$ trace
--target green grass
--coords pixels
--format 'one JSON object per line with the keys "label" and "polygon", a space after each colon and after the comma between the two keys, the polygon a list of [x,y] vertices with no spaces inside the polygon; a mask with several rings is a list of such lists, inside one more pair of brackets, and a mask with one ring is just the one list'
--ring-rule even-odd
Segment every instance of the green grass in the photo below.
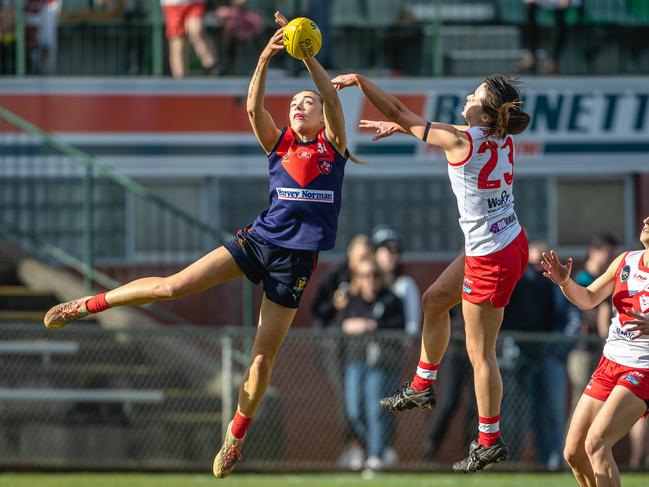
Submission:
{"label": "green grass", "polygon": [[[138,474],[86,473],[70,474],[48,473],[35,474],[27,473],[0,473],[0,487],[170,487],[197,487],[210,485],[228,487],[361,487],[510,487],[573,487],[578,486],[570,474],[518,474],[484,473],[476,475],[434,474],[384,474],[365,480],[358,475],[347,474],[263,475],[237,474],[223,480],[218,480],[208,475],[186,474]],[[623,474],[621,484],[625,487],[649,487],[649,472],[641,474]]]}

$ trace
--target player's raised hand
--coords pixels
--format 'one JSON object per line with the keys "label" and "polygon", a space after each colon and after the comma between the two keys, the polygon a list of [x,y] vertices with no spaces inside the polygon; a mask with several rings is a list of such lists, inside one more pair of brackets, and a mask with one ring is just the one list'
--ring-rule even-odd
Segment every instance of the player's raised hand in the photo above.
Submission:
{"label": "player's raised hand", "polygon": [[358,75],[353,73],[347,74],[340,75],[336,77],[331,81],[334,86],[337,90],[340,90],[357,84]]}
{"label": "player's raised hand", "polygon": [[270,39],[268,43],[262,52],[261,57],[266,57],[270,58],[277,54],[279,51],[284,49],[284,45],[282,40],[282,36],[284,27],[282,27],[276,31]]}
{"label": "player's raised hand", "polygon": [[634,335],[631,339],[635,339],[643,335],[649,335],[649,313],[642,313],[636,310],[630,310],[628,313],[629,315],[634,317],[634,319],[625,321],[623,327],[624,331],[633,333]]}
{"label": "player's raised hand", "polygon": [[372,141],[376,141],[402,131],[401,126],[393,122],[383,121],[361,120],[360,119],[359,128],[367,128],[375,130],[376,134],[372,139]]}
{"label": "player's raised hand", "polygon": [[289,22],[287,18],[286,18],[281,12],[277,11],[274,14],[274,18],[276,23],[281,27],[285,27]]}
{"label": "player's raised hand", "polygon": [[541,265],[545,271],[543,275],[559,286],[565,285],[570,277],[572,269],[573,261],[571,257],[567,260],[565,265],[560,262],[555,251],[551,250],[549,255],[545,252],[542,253]]}

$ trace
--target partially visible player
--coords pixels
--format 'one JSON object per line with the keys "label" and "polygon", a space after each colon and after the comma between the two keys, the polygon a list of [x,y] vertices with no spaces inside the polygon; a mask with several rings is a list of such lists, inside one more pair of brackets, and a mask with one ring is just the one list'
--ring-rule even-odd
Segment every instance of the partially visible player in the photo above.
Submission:
{"label": "partially visible player", "polygon": [[436,401],[433,387],[439,366],[450,339],[450,309],[461,301],[465,323],[467,352],[474,370],[474,381],[479,417],[478,439],[471,444],[468,456],[452,466],[455,472],[475,472],[507,458],[508,450],[500,435],[500,406],[502,398],[502,383],[496,357],[496,341],[503,317],[504,307],[509,301],[513,288],[524,272],[528,258],[527,239],[514,210],[513,186],[515,153],[512,136],[524,132],[531,118],[520,109],[520,95],[512,80],[500,75],[489,76],[467,99],[462,115],[468,121],[468,127],[429,122],[407,109],[403,103],[361,75],[348,74],[335,77],[331,83],[338,89],[356,85],[391,122],[361,121],[361,127],[377,129],[374,141],[400,131],[444,150],[448,163],[448,171],[460,214],[460,224],[465,237],[465,255],[461,255],[452,262],[423,296],[424,321],[420,359],[414,379],[404,384],[396,394],[381,401],[382,406],[395,412],[411,408],[432,409]]}
{"label": "partially visible player", "polygon": [[582,287],[571,279],[572,259],[568,259],[565,265],[560,262],[555,252],[544,254],[542,264],[546,276],[559,286],[567,298],[582,310],[592,309],[612,295],[613,315],[601,359],[582,395],[574,411],[567,435],[564,455],[580,487],[599,487],[620,486],[620,475],[612,453],[612,447],[627,434],[637,421],[649,413],[649,216],[643,220],[640,238],[645,250],[626,252],[618,256],[603,274],[587,287]]}
{"label": "partially visible player", "polygon": [[[317,263],[319,251],[334,248],[345,167],[348,158],[343,111],[336,91],[332,86],[326,72],[314,57],[303,60],[319,92],[312,90],[301,91],[292,97],[289,109],[290,125],[280,129],[264,106],[266,76],[271,58],[282,49],[282,26],[272,37],[261,54],[249,85],[247,109],[252,128],[268,158],[270,175],[269,208],[259,215],[251,225],[239,231],[234,239],[203,257],[178,273],[168,277],[150,277],[136,280],[103,294],[82,298],[55,306],[45,315],[44,322],[48,328],[61,328],[69,322],[116,306],[145,304],[153,301],[175,299],[200,292],[218,284],[245,276],[255,283],[263,282],[264,291],[257,332],[251,352],[251,360],[240,388],[237,410],[233,420],[227,427],[224,443],[216,456],[213,466],[214,475],[220,478],[230,474],[241,457],[241,447],[247,430],[269,384],[274,360],[294,318],[304,290]],[[288,21],[276,12],[276,22],[284,27]]]}

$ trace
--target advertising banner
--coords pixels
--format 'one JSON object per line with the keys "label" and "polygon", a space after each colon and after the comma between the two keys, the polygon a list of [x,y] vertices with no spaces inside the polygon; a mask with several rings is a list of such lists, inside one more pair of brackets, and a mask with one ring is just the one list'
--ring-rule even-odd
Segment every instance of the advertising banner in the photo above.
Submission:
{"label": "advertising banner", "polygon": [[[44,129],[55,133],[84,150],[134,175],[148,172],[153,160],[159,175],[176,176],[181,162],[183,174],[264,174],[263,152],[251,131],[246,112],[247,78],[203,80],[93,80],[59,79],[5,80],[0,86],[0,105]],[[527,78],[522,83],[523,109],[533,117],[529,129],[516,138],[518,170],[529,174],[561,174],[649,172],[649,78],[612,77],[608,78]],[[339,92],[346,116],[349,150],[373,166],[356,168],[352,173],[368,175],[440,173],[446,171],[443,153],[413,138],[399,134],[378,142],[371,142],[371,133],[358,128],[359,120],[384,118],[354,87]],[[376,79],[378,84],[401,99],[409,109],[429,120],[459,124],[465,123],[460,115],[467,95],[480,83],[480,79],[392,79]],[[286,125],[290,98],[296,92],[313,87],[310,79],[269,79],[266,106],[279,126]]]}

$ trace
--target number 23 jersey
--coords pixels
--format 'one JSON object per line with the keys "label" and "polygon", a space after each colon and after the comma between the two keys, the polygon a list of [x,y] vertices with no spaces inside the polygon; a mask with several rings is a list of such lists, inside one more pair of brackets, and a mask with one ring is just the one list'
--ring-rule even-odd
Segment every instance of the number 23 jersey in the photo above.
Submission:
{"label": "number 23 jersey", "polygon": [[460,216],[459,222],[465,238],[465,251],[467,256],[485,256],[501,250],[514,240],[522,230],[514,210],[513,182],[514,174],[514,145],[511,137],[499,138],[488,136],[485,127],[476,126],[469,128],[466,132],[470,142],[470,153],[464,161],[454,163],[448,162],[448,170],[453,191],[456,197]]}

